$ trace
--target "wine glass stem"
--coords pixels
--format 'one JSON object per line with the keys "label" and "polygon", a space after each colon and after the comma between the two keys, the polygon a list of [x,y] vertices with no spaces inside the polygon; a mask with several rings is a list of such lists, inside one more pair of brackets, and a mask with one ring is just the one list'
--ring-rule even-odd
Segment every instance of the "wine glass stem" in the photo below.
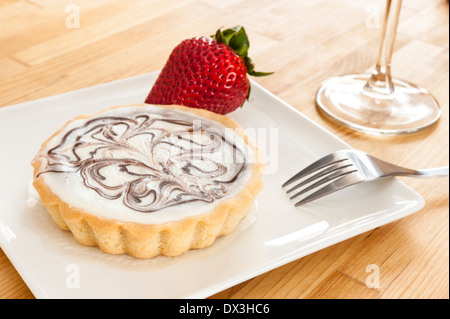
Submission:
{"label": "wine glass stem", "polygon": [[393,94],[395,89],[392,80],[390,67],[397,29],[402,0],[387,0],[386,5],[384,20],[381,36],[381,42],[376,66],[373,71],[371,76],[365,85],[364,90],[369,93],[375,93],[385,95]]}

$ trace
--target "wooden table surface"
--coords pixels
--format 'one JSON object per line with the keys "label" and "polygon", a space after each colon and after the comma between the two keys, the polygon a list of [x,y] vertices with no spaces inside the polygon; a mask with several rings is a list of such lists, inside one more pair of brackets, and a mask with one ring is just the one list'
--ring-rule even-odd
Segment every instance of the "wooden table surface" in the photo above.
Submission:
{"label": "wooden table surface", "polygon": [[[392,65],[393,75],[411,81],[430,90],[440,102],[443,114],[437,125],[423,132],[401,137],[375,138],[351,131],[331,122],[320,115],[314,104],[314,95],[321,81],[336,75],[370,71],[375,64],[385,3],[381,0],[354,1],[350,0],[316,1],[282,0],[186,0],[182,1],[166,0],[1,0],[0,7],[0,106],[4,107],[161,69],[173,47],[185,38],[212,34],[217,28],[244,25],[251,40],[250,54],[259,69],[275,71],[274,75],[256,81],[316,122],[354,147],[407,167],[422,168],[449,165],[449,6],[446,0],[407,0],[403,3]],[[417,213],[344,241],[246,281],[215,295],[210,298],[449,298],[449,179],[406,179],[400,179],[424,197],[427,205]],[[0,249],[0,298],[35,298],[4,253]],[[369,288],[365,281],[372,272],[366,272],[368,265],[377,265],[379,272],[379,287]],[[79,8],[79,26],[72,18]]]}

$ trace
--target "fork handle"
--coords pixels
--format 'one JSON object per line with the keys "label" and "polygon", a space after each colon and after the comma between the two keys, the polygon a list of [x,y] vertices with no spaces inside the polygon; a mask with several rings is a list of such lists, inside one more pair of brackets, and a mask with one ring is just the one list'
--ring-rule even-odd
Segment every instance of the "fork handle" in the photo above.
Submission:
{"label": "fork handle", "polygon": [[435,168],[418,170],[414,170],[400,171],[392,173],[391,176],[401,176],[422,177],[448,177],[449,175],[449,167],[447,166],[445,167],[439,167]]}

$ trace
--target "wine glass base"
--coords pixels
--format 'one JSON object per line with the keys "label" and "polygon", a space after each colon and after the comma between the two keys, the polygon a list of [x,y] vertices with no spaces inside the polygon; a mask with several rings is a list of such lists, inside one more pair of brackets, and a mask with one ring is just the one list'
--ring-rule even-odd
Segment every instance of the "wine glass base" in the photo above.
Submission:
{"label": "wine glass base", "polygon": [[395,90],[393,94],[380,94],[369,92],[364,88],[371,74],[360,74],[358,75],[348,75],[336,77],[326,80],[319,89],[316,96],[317,106],[329,117],[336,122],[354,130],[373,135],[395,135],[406,134],[420,131],[432,125],[439,119],[441,112],[438,102],[427,90],[397,79],[393,79]]}

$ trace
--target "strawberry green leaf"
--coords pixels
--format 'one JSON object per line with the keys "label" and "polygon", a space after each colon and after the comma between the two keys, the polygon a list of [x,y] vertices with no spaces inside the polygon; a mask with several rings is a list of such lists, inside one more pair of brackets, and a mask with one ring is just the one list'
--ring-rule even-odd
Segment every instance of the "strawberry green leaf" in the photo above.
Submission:
{"label": "strawberry green leaf", "polygon": [[226,45],[226,41],[227,41],[224,35],[220,29],[219,28],[216,32],[215,36],[213,37],[216,41],[220,43],[225,43]]}
{"label": "strawberry green leaf", "polygon": [[236,53],[242,57],[243,57],[247,56],[247,52],[250,45],[247,35],[244,28],[242,27],[241,27],[232,35],[228,44]]}
{"label": "strawberry green leaf", "polygon": [[248,74],[249,73],[254,71],[254,67],[255,67],[250,57],[248,57],[248,56],[244,58],[244,62],[247,69]]}
{"label": "strawberry green leaf", "polygon": [[244,58],[247,57],[248,53],[248,46],[244,44],[244,46],[243,44],[239,50],[235,50],[235,51],[239,56]]}
{"label": "strawberry green leaf", "polygon": [[249,80],[248,82],[249,86],[248,84],[248,90],[246,100],[249,101],[250,99],[251,88],[251,84]]}
{"label": "strawberry green leaf", "polygon": [[248,72],[248,74],[256,77],[267,76],[272,74],[275,72],[261,72],[251,71],[253,72]]}

